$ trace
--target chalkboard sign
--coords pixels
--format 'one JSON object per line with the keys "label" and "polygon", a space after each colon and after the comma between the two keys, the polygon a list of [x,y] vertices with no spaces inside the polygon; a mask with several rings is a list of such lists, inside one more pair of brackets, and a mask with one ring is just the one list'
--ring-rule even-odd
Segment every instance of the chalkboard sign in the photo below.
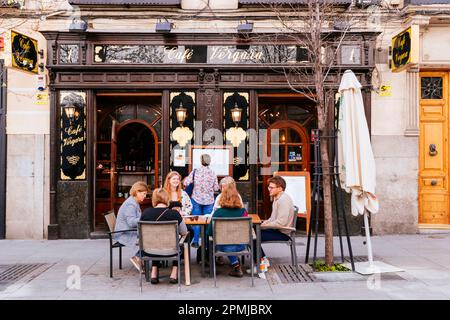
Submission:
{"label": "chalkboard sign", "polygon": [[233,158],[233,152],[232,147],[228,146],[190,146],[190,160],[189,171],[196,169],[201,167],[201,155],[206,154],[210,155],[211,159],[210,168],[214,171],[217,176],[232,176]]}
{"label": "chalkboard sign", "polygon": [[286,188],[285,192],[291,197],[293,201],[295,206],[299,208],[297,214],[301,215],[305,215],[309,216],[311,205],[310,180],[309,172],[305,171],[280,171],[273,174],[282,177],[286,182]]}

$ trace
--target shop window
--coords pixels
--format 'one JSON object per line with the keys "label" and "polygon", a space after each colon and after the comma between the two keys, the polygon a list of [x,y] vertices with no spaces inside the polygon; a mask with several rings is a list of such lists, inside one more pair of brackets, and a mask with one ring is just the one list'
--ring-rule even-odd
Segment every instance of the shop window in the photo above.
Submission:
{"label": "shop window", "polygon": [[77,44],[63,44],[59,46],[59,63],[64,64],[78,64],[79,62],[79,52],[80,54],[79,45]]}
{"label": "shop window", "polygon": [[357,45],[342,45],[341,48],[341,64],[346,65],[357,65],[361,64],[361,47]]}
{"label": "shop window", "polygon": [[442,99],[443,97],[443,79],[440,77],[422,77],[421,80],[421,98],[424,99]]}
{"label": "shop window", "polygon": [[[245,181],[249,181],[249,149],[247,131],[249,128],[249,96],[248,92],[225,92],[224,97],[223,118],[224,140],[226,144],[232,146],[234,151],[233,168],[233,178],[236,180]],[[240,109],[240,118],[238,122],[237,119],[233,119],[232,113],[235,108]]]}

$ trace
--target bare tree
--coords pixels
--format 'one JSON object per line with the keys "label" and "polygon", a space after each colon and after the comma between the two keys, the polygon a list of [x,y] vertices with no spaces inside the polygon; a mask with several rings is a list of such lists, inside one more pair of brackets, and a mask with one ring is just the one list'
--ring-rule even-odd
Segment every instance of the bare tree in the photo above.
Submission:
{"label": "bare tree", "polygon": [[256,34],[256,38],[271,37],[271,42],[281,46],[288,41],[295,44],[306,58],[303,62],[296,61],[292,62],[290,57],[285,57],[284,62],[291,62],[275,69],[284,74],[291,90],[301,94],[313,102],[317,111],[317,125],[322,137],[321,141],[320,154],[322,163],[323,183],[324,218],[325,248],[325,263],[330,267],[333,263],[333,229],[331,185],[330,168],[333,161],[330,157],[328,148],[330,132],[333,127],[331,112],[333,112],[334,98],[337,84],[329,85],[329,77],[336,66],[337,55],[343,41],[351,41],[353,35],[349,29],[365,24],[368,14],[361,10],[352,10],[352,7],[344,6],[342,1],[328,0],[300,0],[296,1],[283,1],[285,5],[275,4],[262,4],[272,13],[278,24],[279,32],[275,35],[262,36]]}

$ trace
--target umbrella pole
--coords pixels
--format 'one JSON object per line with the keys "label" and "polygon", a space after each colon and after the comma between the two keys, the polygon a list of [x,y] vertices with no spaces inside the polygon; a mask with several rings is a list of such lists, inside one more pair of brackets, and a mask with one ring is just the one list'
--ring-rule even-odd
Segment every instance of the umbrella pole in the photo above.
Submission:
{"label": "umbrella pole", "polygon": [[366,235],[366,242],[368,250],[368,253],[369,267],[372,267],[373,265],[373,256],[371,242],[369,224],[367,211],[365,211],[364,214],[365,233]]}

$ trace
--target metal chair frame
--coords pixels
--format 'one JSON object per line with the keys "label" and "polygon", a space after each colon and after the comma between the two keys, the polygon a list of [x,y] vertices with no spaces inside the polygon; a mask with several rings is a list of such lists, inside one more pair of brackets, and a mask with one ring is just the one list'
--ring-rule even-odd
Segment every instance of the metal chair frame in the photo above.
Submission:
{"label": "metal chair frame", "polygon": [[[210,264],[212,264],[214,279],[214,285],[216,288],[216,263],[215,258],[219,256],[249,256],[249,260],[251,261],[251,272],[252,288],[254,285],[254,274],[253,249],[252,221],[251,217],[222,217],[212,218],[212,227],[213,229],[212,242],[210,242]],[[249,236],[248,234],[249,243],[233,243],[233,245],[245,245],[246,247],[243,251],[235,252],[228,252],[216,251],[216,245],[226,245],[231,243],[223,244],[217,242],[217,234],[216,230],[217,222],[222,223],[231,223],[238,221],[244,221],[248,221],[248,228]]]}
{"label": "metal chair frame", "polygon": [[[178,280],[178,291],[182,290],[181,289],[181,248],[186,240],[189,232],[180,238],[179,237],[178,221],[142,221],[138,222],[139,246],[139,254],[141,259],[145,264],[145,273],[147,280],[150,267],[149,266],[153,260],[176,261],[178,262],[177,274]],[[179,244],[176,249],[176,253],[168,255],[157,255],[151,256],[143,255],[144,247],[144,239],[147,235],[142,232],[142,227],[145,225],[174,225],[174,231],[175,243]],[[140,274],[140,290],[142,294],[142,271]],[[150,236],[157,236],[155,233]]]}

